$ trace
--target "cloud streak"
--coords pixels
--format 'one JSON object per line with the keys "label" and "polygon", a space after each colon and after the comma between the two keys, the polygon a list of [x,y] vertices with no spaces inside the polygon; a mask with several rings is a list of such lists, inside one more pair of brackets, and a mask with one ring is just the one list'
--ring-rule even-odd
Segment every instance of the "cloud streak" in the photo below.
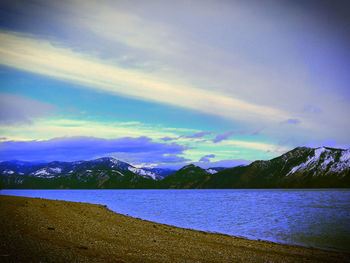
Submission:
{"label": "cloud streak", "polygon": [[220,134],[218,134],[212,141],[215,143],[222,142],[220,141],[226,140],[234,134],[235,133],[231,131],[226,133]]}
{"label": "cloud streak", "polygon": [[254,104],[217,92],[200,89],[193,86],[180,80],[172,79],[165,80],[156,75],[135,70],[127,70],[118,65],[102,61],[82,53],[77,53],[65,48],[59,47],[45,40],[31,38],[14,32],[2,32],[0,35],[0,63],[7,66],[64,80],[80,84],[81,85],[100,92],[105,92],[119,96],[124,96],[176,106],[222,117],[231,120],[236,120],[245,121],[249,118],[256,120],[264,118],[264,121],[278,122],[292,117],[287,113],[271,107]]}
{"label": "cloud streak", "polygon": [[191,139],[201,138],[207,135],[210,135],[214,133],[212,132],[199,132],[191,135],[183,136],[183,137]]}
{"label": "cloud streak", "polygon": [[210,158],[215,158],[215,155],[213,154],[208,154],[210,155],[206,155],[200,158],[199,162],[210,162]]}

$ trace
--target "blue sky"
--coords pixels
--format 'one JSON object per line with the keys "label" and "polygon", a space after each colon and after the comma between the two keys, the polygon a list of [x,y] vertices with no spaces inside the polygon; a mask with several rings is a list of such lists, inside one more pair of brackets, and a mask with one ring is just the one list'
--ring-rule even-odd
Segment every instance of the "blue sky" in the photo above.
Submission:
{"label": "blue sky", "polygon": [[38,161],[91,159],[104,156],[112,156],[139,166],[179,167],[191,162],[207,167],[245,164],[257,159],[270,159],[298,146],[326,146],[344,148],[349,147],[350,52],[348,6],[345,1],[264,1],[117,1],[1,1],[0,12],[0,160],[16,159]]}

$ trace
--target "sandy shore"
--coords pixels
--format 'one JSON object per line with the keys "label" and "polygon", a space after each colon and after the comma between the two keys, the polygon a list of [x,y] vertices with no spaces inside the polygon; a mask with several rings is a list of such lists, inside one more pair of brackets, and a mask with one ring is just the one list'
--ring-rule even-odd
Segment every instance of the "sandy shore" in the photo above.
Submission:
{"label": "sandy shore", "polygon": [[0,262],[350,262],[350,254],[346,254],[302,247],[276,244],[271,242],[255,241],[224,235],[184,229],[142,220],[114,213],[101,205],[31,198],[7,196],[0,196]]}

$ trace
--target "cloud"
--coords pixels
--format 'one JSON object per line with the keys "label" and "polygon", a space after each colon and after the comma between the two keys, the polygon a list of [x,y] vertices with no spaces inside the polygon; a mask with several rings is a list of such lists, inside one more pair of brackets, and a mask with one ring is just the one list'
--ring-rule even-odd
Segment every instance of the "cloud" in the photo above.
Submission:
{"label": "cloud", "polygon": [[183,137],[188,138],[201,138],[207,135],[213,134],[213,132],[200,132],[190,135],[183,136]]}
{"label": "cloud", "polygon": [[231,131],[229,132],[227,132],[222,134],[218,134],[212,141],[212,142],[217,143],[227,139],[235,133]]}
{"label": "cloud", "polygon": [[176,137],[162,137],[164,138],[160,138],[160,140],[165,141],[170,141],[175,140],[178,138]]}
{"label": "cloud", "polygon": [[289,119],[283,123],[292,124],[299,124],[302,122],[298,119]]}
{"label": "cloud", "polygon": [[322,110],[319,108],[313,105],[309,104],[304,107],[304,111],[309,112],[315,113],[317,114],[322,113]]}
{"label": "cloud", "polygon": [[3,125],[31,124],[34,119],[42,117],[46,117],[56,111],[57,109],[56,107],[48,103],[42,102],[28,98],[23,96],[3,93],[0,93],[0,124]]}
{"label": "cloud", "polygon": [[68,137],[64,138],[58,138],[42,141],[10,141],[0,142],[0,160],[4,161],[7,160],[42,161],[63,161],[86,160],[106,156],[113,156],[124,161],[126,161],[136,165],[140,163],[166,163],[183,162],[187,160],[180,156],[186,148],[175,143],[169,144],[153,142],[150,138],[146,137],[132,138],[106,139],[90,137]]}
{"label": "cloud", "polygon": [[54,138],[67,137],[85,136],[109,139],[127,137],[131,137],[135,138],[144,136],[155,139],[167,137],[172,138],[178,137],[178,133],[176,129],[170,129],[166,127],[152,125],[145,123],[139,124],[137,123],[125,125],[125,122],[121,122],[115,121],[111,122],[107,121],[85,120],[50,118],[36,119],[32,124],[25,126],[0,126],[0,132],[1,136],[9,138],[9,140],[46,140]]}
{"label": "cloud", "polygon": [[[190,139],[196,139],[201,138],[207,135],[213,134],[215,132],[199,132],[195,133],[191,135],[181,135],[177,137],[165,137],[161,138],[161,140],[166,141],[170,141],[179,139],[183,138]],[[207,140],[203,140],[204,143]]]}
{"label": "cloud", "polygon": [[272,144],[260,142],[243,141],[237,140],[230,140],[232,139],[225,141],[225,145],[231,145],[237,147],[244,148],[253,149],[256,151],[267,151],[272,152],[276,154],[282,154],[292,149],[292,147]]}
{"label": "cloud", "polygon": [[168,76],[165,78],[155,74],[138,70],[126,69],[117,64],[107,60],[100,60],[87,54],[75,52],[66,48],[58,47],[60,43],[52,43],[46,40],[32,38],[15,32],[1,32],[0,37],[0,63],[7,66],[80,84],[84,87],[101,92],[105,92],[113,95],[130,97],[138,99],[177,106],[228,119],[245,121],[253,119],[257,121],[263,118],[265,122],[279,122],[284,119],[290,118],[290,114],[269,106],[265,106],[248,102],[234,97],[230,94],[208,90],[201,89],[190,83],[185,82],[181,79]]}
{"label": "cloud", "polygon": [[251,136],[256,136],[260,134],[262,130],[257,130],[253,132],[252,131]]}
{"label": "cloud", "polygon": [[199,162],[210,162],[210,158],[215,158],[215,155],[213,154],[208,154],[210,155],[206,155],[200,158]]}
{"label": "cloud", "polygon": [[340,144],[335,141],[337,140],[327,140],[325,141],[311,141],[307,143],[302,144],[302,146],[314,148],[323,147],[339,148],[342,149],[348,149],[350,148],[350,144]]}

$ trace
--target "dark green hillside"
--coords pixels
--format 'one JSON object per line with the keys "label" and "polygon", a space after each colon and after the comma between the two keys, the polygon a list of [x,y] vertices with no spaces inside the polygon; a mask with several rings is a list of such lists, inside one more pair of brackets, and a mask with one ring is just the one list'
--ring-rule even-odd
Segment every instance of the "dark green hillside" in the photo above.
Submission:
{"label": "dark green hillside", "polygon": [[163,188],[176,188],[181,189],[198,188],[202,188],[203,183],[210,179],[211,174],[209,173],[205,170],[199,167],[192,164],[189,165],[185,166],[176,172],[171,175],[168,176],[161,181],[159,183],[162,189]]}
{"label": "dark green hillside", "polygon": [[[18,183],[18,177],[6,178],[4,176],[0,176],[0,185],[2,188],[13,189],[146,189],[155,187],[155,181],[151,179],[142,177],[129,171],[119,171],[103,170],[93,171],[86,173],[83,172],[51,178],[44,178],[29,176],[21,176],[21,183]],[[123,173],[122,177],[118,172]]]}
{"label": "dark green hillside", "polygon": [[[267,161],[256,161],[247,166],[228,169],[213,175],[210,179],[203,184],[203,188],[335,188],[350,187],[350,168],[339,171],[333,171],[329,168],[333,163],[329,160],[334,160],[333,165],[341,154],[343,150],[338,150],[327,148],[318,156],[318,152],[310,148],[303,147],[297,148],[278,157]],[[306,167],[292,172],[294,167]],[[328,167],[323,164],[328,162]]]}

